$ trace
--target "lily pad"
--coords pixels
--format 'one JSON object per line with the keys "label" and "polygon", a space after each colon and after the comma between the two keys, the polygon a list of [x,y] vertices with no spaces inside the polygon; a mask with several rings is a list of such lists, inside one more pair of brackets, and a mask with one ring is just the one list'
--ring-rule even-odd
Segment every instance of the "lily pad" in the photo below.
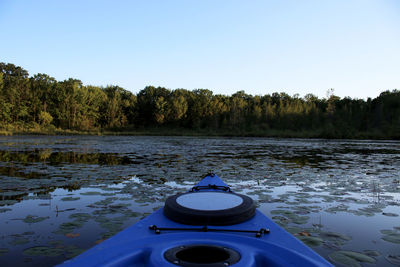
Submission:
{"label": "lily pad", "polygon": [[382,239],[388,242],[399,244],[400,244],[400,234],[395,234],[391,235],[386,235],[382,237]]}
{"label": "lily pad", "polygon": [[0,248],[0,256],[9,252],[9,249],[5,248]]}
{"label": "lily pad", "polygon": [[7,208],[0,208],[0,213],[5,213],[3,212],[11,211],[11,209]]}
{"label": "lily pad", "polygon": [[77,221],[72,221],[74,222],[69,222],[60,224],[59,229],[54,232],[54,233],[59,234],[66,234],[71,232],[75,230],[76,229],[81,228],[83,224],[83,222]]}
{"label": "lily pad", "polygon": [[352,238],[346,235],[338,233],[332,232],[321,232],[320,235],[322,237],[329,240],[337,240],[350,241]]}
{"label": "lily pad", "polygon": [[302,231],[303,231],[303,229],[298,227],[292,226],[290,227],[285,227],[285,230],[292,234],[296,234]]}
{"label": "lily pad", "polygon": [[391,264],[400,266],[400,255],[389,255],[385,257]]}
{"label": "lily pad", "polygon": [[399,244],[400,244],[400,233],[397,229],[397,227],[394,227],[395,230],[389,230],[385,229],[380,231],[384,236],[383,235],[382,239],[388,242]]}
{"label": "lily pad", "polygon": [[291,211],[285,210],[273,210],[272,209],[271,214],[278,214],[283,216],[287,218],[292,222],[296,224],[303,224],[307,223],[307,222],[309,218],[308,216],[300,216],[296,214]]}
{"label": "lily pad", "polygon": [[364,253],[369,256],[374,257],[380,256],[381,255],[378,251],[370,250],[364,250]]}
{"label": "lily pad", "polygon": [[288,223],[288,219],[286,217],[280,216],[273,216],[272,219],[274,222],[282,227],[286,226]]}
{"label": "lily pad", "polygon": [[308,236],[299,236],[299,238],[302,242],[311,247],[318,246],[320,246],[323,242],[323,240],[322,239],[318,237]]}
{"label": "lily pad", "polygon": [[349,206],[341,204],[342,205],[340,205],[326,209],[325,211],[330,213],[334,213],[335,214],[337,212],[346,212],[348,210]]}
{"label": "lily pad", "polygon": [[123,223],[118,221],[107,221],[109,222],[104,222],[100,224],[101,227],[106,229],[111,232],[118,232],[122,230],[122,227]]}
{"label": "lily pad", "polygon": [[63,253],[63,249],[50,247],[44,246],[35,246],[37,247],[32,247],[24,250],[23,253],[24,255],[33,256],[41,256],[54,257],[61,256]]}
{"label": "lily pad", "polygon": [[382,215],[392,217],[398,217],[399,215],[395,213],[385,212],[383,212]]}
{"label": "lily pad", "polygon": [[82,195],[87,195],[88,196],[99,195],[103,194],[101,192],[93,191],[88,191],[90,192],[84,192],[79,194]]}
{"label": "lily pad", "polygon": [[70,259],[75,257],[79,255],[85,251],[86,250],[75,246],[68,246],[66,250],[66,258]]}
{"label": "lily pad", "polygon": [[75,201],[80,199],[80,197],[65,197],[60,200],[62,201]]}
{"label": "lily pad", "polygon": [[15,246],[16,245],[22,245],[28,243],[29,243],[29,239],[23,238],[18,238],[8,243]]}
{"label": "lily pad", "polygon": [[358,252],[350,251],[336,251],[329,255],[329,258],[333,261],[337,263],[352,267],[359,267],[361,266],[360,262],[375,263],[376,261],[375,259],[367,255]]}
{"label": "lily pad", "polygon": [[115,200],[119,198],[113,197],[111,198],[107,198],[103,200],[95,202],[94,204],[99,206],[103,206],[110,205],[112,202],[113,204],[114,199]]}
{"label": "lily pad", "polygon": [[92,216],[90,214],[86,213],[74,213],[76,214],[71,214],[69,217],[69,218],[74,219],[80,222],[87,222]]}
{"label": "lily pad", "polygon": [[37,223],[45,220],[51,217],[48,216],[46,217],[40,217],[33,215],[27,215],[23,221],[23,222],[28,223]]}

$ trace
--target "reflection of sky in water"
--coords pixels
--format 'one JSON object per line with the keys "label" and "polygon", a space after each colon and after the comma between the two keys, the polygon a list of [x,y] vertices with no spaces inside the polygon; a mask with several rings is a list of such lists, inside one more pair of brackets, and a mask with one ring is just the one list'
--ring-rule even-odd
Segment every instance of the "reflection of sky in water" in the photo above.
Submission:
{"label": "reflection of sky in water", "polygon": [[[242,138],[141,137],[48,137],[25,136],[21,137],[0,137],[0,211],[5,208],[0,214],[0,255],[3,248],[8,251],[0,257],[0,265],[53,265],[66,259],[132,224],[161,206],[167,196],[187,190],[206,173],[213,170],[236,191],[250,196],[257,201],[261,210],[301,239],[305,233],[324,241],[317,246],[312,247],[325,257],[337,250],[349,250],[364,253],[364,250],[377,250],[382,256],[375,256],[378,265],[387,265],[386,256],[399,254],[399,244],[383,240],[381,230],[398,231],[393,227],[400,227],[400,217],[392,217],[400,213],[400,143],[381,141],[341,141],[286,139]],[[64,251],[63,256],[45,257],[25,255],[24,250],[34,246],[43,246]],[[28,214],[37,220],[44,220],[34,223],[26,223]],[[350,240],[338,240],[340,234],[348,236]]]}

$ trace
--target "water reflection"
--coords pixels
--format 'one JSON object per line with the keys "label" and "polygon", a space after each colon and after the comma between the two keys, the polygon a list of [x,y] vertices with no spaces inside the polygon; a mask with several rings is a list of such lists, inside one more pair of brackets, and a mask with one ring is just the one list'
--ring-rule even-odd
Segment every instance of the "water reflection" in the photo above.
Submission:
{"label": "water reflection", "polygon": [[50,149],[35,149],[31,151],[18,151],[14,152],[8,151],[0,151],[0,162],[7,162],[30,163],[43,163],[51,165],[58,165],[62,163],[81,164],[113,165],[140,164],[140,161],[132,161],[129,157],[120,155],[116,153],[88,153],[66,152],[54,152]]}
{"label": "water reflection", "polygon": [[[235,191],[247,194],[256,200],[260,209],[293,234],[326,258],[336,262],[346,260],[355,264],[361,264],[360,259],[372,259],[363,256],[372,257],[378,266],[388,264],[387,259],[395,260],[397,255],[398,217],[400,210],[399,142],[345,141],[247,138],[128,137],[0,137],[0,225],[2,239],[0,239],[0,265],[53,265],[75,255],[112,235],[162,206],[167,196],[188,189],[206,173],[211,170],[217,173],[232,186]],[[28,226],[30,234],[25,234]]]}

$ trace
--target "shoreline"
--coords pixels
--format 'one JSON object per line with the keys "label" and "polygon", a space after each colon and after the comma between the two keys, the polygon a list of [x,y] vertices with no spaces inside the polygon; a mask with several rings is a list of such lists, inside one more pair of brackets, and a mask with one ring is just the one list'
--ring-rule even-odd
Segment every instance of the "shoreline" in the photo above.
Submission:
{"label": "shoreline", "polygon": [[52,136],[80,135],[83,136],[177,136],[200,137],[253,137],[276,138],[291,138],[314,139],[326,139],[339,140],[343,139],[358,140],[400,140],[400,136],[389,136],[378,132],[356,133],[352,133],[351,135],[341,134],[335,136],[331,134],[325,134],[322,130],[310,131],[274,130],[266,130],[262,131],[258,130],[235,130],[231,129],[219,130],[209,130],[205,129],[193,130],[181,128],[159,128],[116,130],[79,131],[78,130],[60,129],[28,129],[9,130],[7,129],[0,129],[0,136],[21,136],[25,135]]}

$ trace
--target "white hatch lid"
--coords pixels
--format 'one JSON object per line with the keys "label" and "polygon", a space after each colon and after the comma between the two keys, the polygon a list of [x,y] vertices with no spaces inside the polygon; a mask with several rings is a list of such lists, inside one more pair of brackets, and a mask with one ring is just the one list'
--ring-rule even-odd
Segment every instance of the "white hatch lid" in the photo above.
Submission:
{"label": "white hatch lid", "polygon": [[190,209],[211,211],[222,210],[233,208],[238,206],[243,203],[243,199],[239,196],[234,194],[221,192],[198,192],[196,193],[184,194],[178,197],[176,201],[179,205]]}

